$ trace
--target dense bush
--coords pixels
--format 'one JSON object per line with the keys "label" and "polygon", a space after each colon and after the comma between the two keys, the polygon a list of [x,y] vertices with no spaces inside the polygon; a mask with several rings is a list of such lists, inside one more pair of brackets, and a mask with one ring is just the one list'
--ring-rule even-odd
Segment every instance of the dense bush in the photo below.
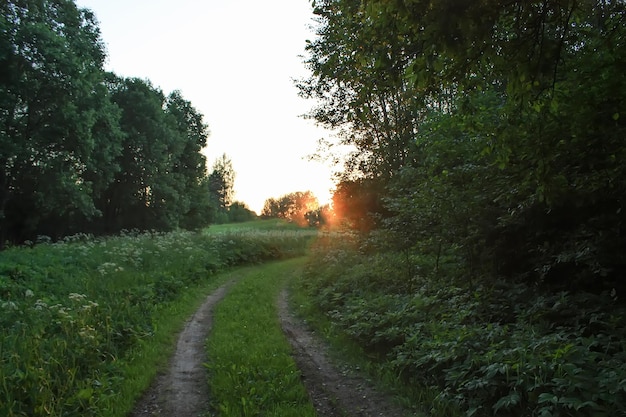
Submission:
{"label": "dense bush", "polygon": [[335,237],[337,243],[333,244],[330,237],[318,248],[303,283],[318,308],[343,332],[364,347],[368,353],[406,385],[418,387],[432,415],[505,416],[613,416],[626,414],[626,335],[625,310],[614,291],[600,294],[585,293],[549,292],[540,287],[496,281],[469,286],[463,279],[437,279],[431,260],[412,258],[414,274],[407,280],[406,269],[395,253],[367,254],[367,246]]}

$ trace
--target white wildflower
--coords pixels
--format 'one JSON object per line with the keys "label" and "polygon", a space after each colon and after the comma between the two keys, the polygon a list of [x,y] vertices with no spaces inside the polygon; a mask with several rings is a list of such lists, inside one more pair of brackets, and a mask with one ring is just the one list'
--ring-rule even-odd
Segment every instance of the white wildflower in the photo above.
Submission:
{"label": "white wildflower", "polygon": [[100,274],[104,276],[110,273],[118,271],[123,270],[122,268],[117,266],[118,265],[112,262],[106,262],[102,264],[97,268],[97,269]]}
{"label": "white wildflower", "polygon": [[81,307],[81,311],[86,312],[98,307],[99,305],[98,303],[91,301],[87,301],[89,302]]}
{"label": "white wildflower", "polygon": [[34,292],[32,290],[28,289],[25,292],[25,297],[28,298],[32,297],[34,296]]}
{"label": "white wildflower", "polygon": [[84,338],[94,340],[97,333],[96,329],[91,326],[87,325],[86,325],[79,331],[79,335]]}
{"label": "white wildflower", "polygon": [[16,310],[18,309],[16,304],[15,303],[11,301],[7,301],[2,304],[2,308],[4,309],[11,310]]}
{"label": "white wildflower", "polygon": [[74,301],[81,301],[86,299],[86,295],[77,293],[70,293],[69,296],[70,299]]}

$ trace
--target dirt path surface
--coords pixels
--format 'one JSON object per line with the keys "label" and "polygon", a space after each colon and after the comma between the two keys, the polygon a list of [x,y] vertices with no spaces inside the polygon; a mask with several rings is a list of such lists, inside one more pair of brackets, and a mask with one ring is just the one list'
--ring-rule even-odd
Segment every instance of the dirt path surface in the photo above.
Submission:
{"label": "dirt path surface", "polygon": [[206,361],[205,341],[212,325],[212,309],[225,295],[229,286],[227,283],[209,295],[198,310],[187,322],[178,339],[176,350],[172,358],[167,372],[158,376],[149,389],[141,398],[131,416],[138,417],[158,416],[163,417],[198,417],[208,412],[208,386],[206,376],[206,370],[203,365]]}
{"label": "dirt path surface", "polygon": [[408,413],[394,404],[389,397],[379,392],[365,379],[346,371],[341,371],[334,366],[329,359],[327,349],[303,323],[292,315],[289,309],[287,300],[288,294],[284,289],[279,298],[279,313],[282,327],[294,350],[294,358],[302,374],[304,383],[320,417],[400,417]]}
{"label": "dirt path surface", "polygon": [[[376,391],[365,379],[340,371],[331,364],[325,347],[302,322],[294,317],[289,311],[286,291],[282,291],[278,301],[280,322],[284,332],[293,347],[295,360],[302,373],[304,383],[320,417],[399,417],[406,414],[403,410],[391,403],[390,399]],[[187,322],[178,339],[176,350],[165,373],[160,374],[137,404],[130,417],[198,417],[206,414],[208,410],[209,396],[206,370],[203,365],[206,361],[205,342],[211,328],[213,307],[226,295],[229,284],[221,287],[206,298],[203,304]]]}

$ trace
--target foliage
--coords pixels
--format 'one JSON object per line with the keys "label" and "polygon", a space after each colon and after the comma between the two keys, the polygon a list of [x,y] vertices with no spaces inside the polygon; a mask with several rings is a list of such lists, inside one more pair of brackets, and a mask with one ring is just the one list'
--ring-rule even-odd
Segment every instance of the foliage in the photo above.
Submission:
{"label": "foliage", "polygon": [[312,235],[310,231],[247,231],[151,233],[127,232],[118,237],[99,239],[86,235],[75,235],[57,243],[42,243],[29,247],[7,249],[0,253],[0,327],[3,336],[0,345],[0,416],[85,415],[126,415],[131,404],[118,398],[126,384],[134,383],[128,373],[134,364],[143,360],[142,347],[151,344],[162,319],[160,312],[176,302],[188,289],[217,279],[216,273],[230,267],[264,261],[301,256],[307,248]]}
{"label": "foliage", "polygon": [[[92,12],[77,9],[73,1],[7,1],[0,6],[0,68],[0,180],[0,248],[7,238],[21,240],[35,237],[37,233],[57,234],[64,231],[59,224],[69,228],[73,221],[95,216],[99,213],[93,202],[118,168],[112,160],[119,152],[121,135],[117,126],[119,114],[108,98],[102,67],[105,57],[96,22]],[[99,179],[94,178],[94,172],[104,171]]]}
{"label": "foliage", "polygon": [[[626,91],[622,68],[625,64],[624,29],[625,6],[623,1],[493,2],[399,2],[344,0],[324,0],[313,3],[318,23],[315,39],[308,43],[306,63],[313,75],[299,84],[302,95],[322,102],[308,114],[321,124],[341,131],[340,139],[358,150],[349,160],[336,195],[346,219],[360,228],[357,218],[374,219],[374,226],[386,226],[393,236],[391,244],[403,250],[453,251],[464,260],[462,266],[470,278],[501,276],[543,283],[552,289],[623,289],[624,212],[623,164],[619,162],[625,151],[623,114]],[[371,182],[376,184],[376,205],[367,187],[358,190],[356,184]]]}
{"label": "foliage", "polygon": [[309,115],[328,127],[343,129],[341,139],[359,149],[346,167],[346,173],[335,194],[334,209],[355,229],[371,231],[365,238],[334,244],[327,240],[302,282],[314,304],[337,329],[365,348],[368,358],[402,385],[415,390],[407,400],[435,416],[610,416],[626,414],[624,306],[624,180],[624,122],[625,6],[623,1],[487,2],[408,2],[331,0],[315,2],[318,19],[317,38],[308,45],[308,64],[314,75],[300,85],[305,96],[323,100]]}
{"label": "foliage", "polygon": [[353,229],[365,232],[369,231],[377,227],[381,217],[386,211],[382,200],[385,184],[380,181],[371,179],[357,179],[353,180],[345,180],[341,181],[337,184],[332,198],[333,204],[333,209],[340,222]]}
{"label": "foliage", "polygon": [[320,207],[317,199],[311,191],[299,192],[301,191],[286,194],[277,199],[271,197],[265,201],[261,216],[265,218],[279,218],[288,220],[302,226],[308,224],[307,214],[316,210]]}
{"label": "foliage", "polygon": [[118,79],[112,86],[112,98],[122,111],[121,128],[124,133],[123,150],[117,161],[121,169],[115,176],[115,180],[106,190],[99,204],[103,213],[102,231],[109,233],[131,228],[165,230],[172,230],[180,225],[192,208],[191,196],[199,199],[200,188],[205,174],[205,158],[199,153],[206,144],[207,133],[200,114],[176,91],[167,98],[148,82],[136,79]]}
{"label": "foliage", "polygon": [[234,223],[248,222],[255,220],[257,216],[255,212],[250,209],[244,202],[235,201],[229,205],[228,210],[228,216],[229,222]]}
{"label": "foliage", "polygon": [[[435,416],[464,415],[468,416],[587,415],[610,416],[626,413],[626,365],[624,309],[615,291],[597,295],[589,292],[572,293],[564,291],[547,294],[537,287],[522,283],[513,285],[501,280],[469,287],[460,279],[439,277],[431,256],[418,256],[410,259],[412,267],[407,275],[406,261],[393,251],[371,253],[370,248],[354,235],[343,236],[337,233],[326,235],[316,246],[315,254],[301,282],[314,304],[343,333],[362,346],[376,367],[393,374],[400,385],[418,389],[408,401]],[[446,257],[444,272],[454,269],[458,259]]]}
{"label": "foliage", "polygon": [[0,249],[8,242],[20,243],[44,235],[57,239],[77,233],[115,233],[125,228],[172,230],[180,226],[192,229],[206,226],[209,212],[207,199],[205,158],[200,151],[206,145],[207,129],[200,114],[176,91],[167,97],[147,81],[119,78],[104,71],[105,50],[96,19],[91,11],[78,8],[73,0],[4,1],[0,7],[0,126]]}
{"label": "foliage", "polygon": [[287,263],[275,263],[237,273],[238,281],[229,291],[228,296],[215,310],[212,332],[207,345],[209,361],[206,365],[210,372],[211,406],[222,416],[314,416],[316,413],[302,384],[300,374],[291,356],[291,349],[283,334],[277,319],[276,298],[287,277],[292,275],[297,267],[302,264],[302,260],[294,260]]}
{"label": "foliage", "polygon": [[297,86],[302,97],[313,99],[318,103],[308,116],[320,124],[338,132],[340,144],[354,150],[347,159],[341,179],[349,181],[357,177],[377,180],[385,184],[402,165],[411,164],[417,118],[425,96],[409,86],[404,77],[405,44],[393,21],[388,25],[377,25],[377,19],[363,13],[364,2],[351,0],[345,1],[314,1],[314,13],[319,23],[316,33],[317,38],[307,42],[306,49],[308,53],[305,64],[313,76],[298,82]]}
{"label": "foliage", "polygon": [[232,202],[234,191],[235,172],[232,165],[232,162],[225,153],[221,157],[215,160],[212,171],[209,175],[208,181],[209,191],[215,211],[225,211]]}

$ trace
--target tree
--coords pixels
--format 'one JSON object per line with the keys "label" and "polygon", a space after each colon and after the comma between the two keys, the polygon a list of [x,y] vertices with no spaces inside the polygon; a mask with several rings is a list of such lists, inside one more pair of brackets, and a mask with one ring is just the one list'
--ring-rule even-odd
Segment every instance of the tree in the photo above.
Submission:
{"label": "tree", "polygon": [[208,211],[205,158],[200,151],[205,146],[208,133],[201,115],[176,91],[167,97],[147,81],[119,78],[103,71],[104,49],[93,12],[79,9],[71,0],[25,0],[4,2],[0,6],[0,198],[0,249],[7,238],[18,243],[44,233],[54,238],[81,231],[109,233],[125,228],[168,230],[177,227],[201,227]]}
{"label": "tree", "polygon": [[382,198],[384,191],[384,185],[380,182],[370,179],[357,179],[355,180],[343,180],[338,183],[332,197],[333,205],[333,209],[338,222],[351,228],[366,232],[371,230],[377,226],[380,219],[378,214],[385,212]]}
{"label": "tree", "polygon": [[212,171],[209,175],[209,187],[210,193],[215,202],[218,209],[225,209],[231,204],[234,194],[234,188],[235,172],[232,164],[232,160],[224,153],[222,156],[215,160]]}
{"label": "tree", "polygon": [[179,209],[181,215],[180,226],[189,229],[201,228],[209,224],[210,204],[207,182],[206,158],[201,152],[207,143],[208,135],[208,127],[203,120],[203,115],[196,110],[189,101],[185,100],[179,91],[175,91],[168,96],[166,107],[166,113],[171,116],[174,126],[174,130],[179,134],[179,152],[174,152],[170,155],[172,167],[171,174],[179,178],[176,182],[180,188],[178,192]]}
{"label": "tree", "polygon": [[[344,184],[363,179],[380,181],[377,194],[385,204],[384,223],[399,233],[409,246],[425,236],[420,231],[436,229],[437,240],[460,252],[468,269],[477,273],[477,265],[490,258],[497,260],[491,272],[558,285],[615,287],[626,268],[619,254],[626,248],[623,202],[626,196],[624,165],[619,162],[625,153],[624,99],[626,95],[624,32],[626,5],[623,1],[576,1],[532,2],[516,1],[404,2],[344,0],[322,0],[314,3],[318,19],[317,38],[307,45],[310,78],[300,83],[301,94],[322,101],[309,115],[323,125],[343,129],[342,138],[359,149],[347,166]],[[408,220],[411,227],[400,227]]]}
{"label": "tree", "polygon": [[[91,218],[99,214],[92,200],[110,178],[116,168],[112,160],[118,151],[119,135],[115,128],[103,130],[104,125],[116,126],[118,114],[107,98],[102,67],[105,55],[98,28],[93,14],[86,10],[79,10],[71,0],[43,1],[26,0],[3,2],[0,6],[0,159],[0,247],[7,238],[18,241],[32,237],[43,227],[56,234],[63,234],[71,224],[69,218]],[[89,174],[98,170],[105,170],[99,181]]]}
{"label": "tree", "polygon": [[278,199],[272,198],[268,198],[264,203],[263,208],[260,215],[264,218],[279,218],[281,211]]}
{"label": "tree", "polygon": [[170,130],[163,111],[165,98],[162,92],[153,88],[149,82],[137,79],[117,79],[111,83],[113,100],[122,111],[120,125],[124,134],[123,149],[117,161],[120,167],[120,172],[116,174],[115,180],[107,189],[100,201],[100,207],[104,214],[104,231],[110,233],[125,229],[138,228],[142,230],[153,227],[159,229],[152,214],[162,203],[155,193],[161,180],[160,175],[167,172],[168,144],[173,134]]}
{"label": "tree", "polygon": [[342,179],[348,181],[358,178],[370,178],[385,182],[389,180],[399,168],[412,163],[414,136],[420,116],[420,109],[425,99],[424,95],[411,88],[403,76],[406,65],[402,36],[393,25],[381,26],[363,13],[360,1],[315,1],[314,11],[320,24],[317,30],[317,39],[307,43],[308,56],[305,63],[312,73],[311,77],[297,83],[301,96],[316,100],[319,104],[307,115],[321,125],[339,131],[340,142],[356,149],[347,159]]}
{"label": "tree", "polygon": [[104,217],[104,231],[113,232],[126,228],[169,230],[180,226],[196,228],[203,225],[200,220],[208,211],[208,202],[205,196],[204,179],[206,175],[205,158],[200,152],[206,144],[208,133],[202,117],[177,91],[167,97],[147,81],[136,79],[118,79],[112,86],[114,101],[122,111],[121,128],[125,135],[122,152],[118,160],[121,170],[100,201]]}
{"label": "tree", "polygon": [[228,208],[228,218],[229,222],[234,223],[244,222],[249,221],[256,220],[257,216],[255,212],[249,209],[249,208],[244,202],[234,201]]}
{"label": "tree", "polygon": [[286,194],[277,199],[271,197],[265,201],[261,216],[268,218],[281,218],[301,225],[308,224],[307,213],[317,210],[319,206],[318,200],[310,190],[304,192],[295,192]]}

